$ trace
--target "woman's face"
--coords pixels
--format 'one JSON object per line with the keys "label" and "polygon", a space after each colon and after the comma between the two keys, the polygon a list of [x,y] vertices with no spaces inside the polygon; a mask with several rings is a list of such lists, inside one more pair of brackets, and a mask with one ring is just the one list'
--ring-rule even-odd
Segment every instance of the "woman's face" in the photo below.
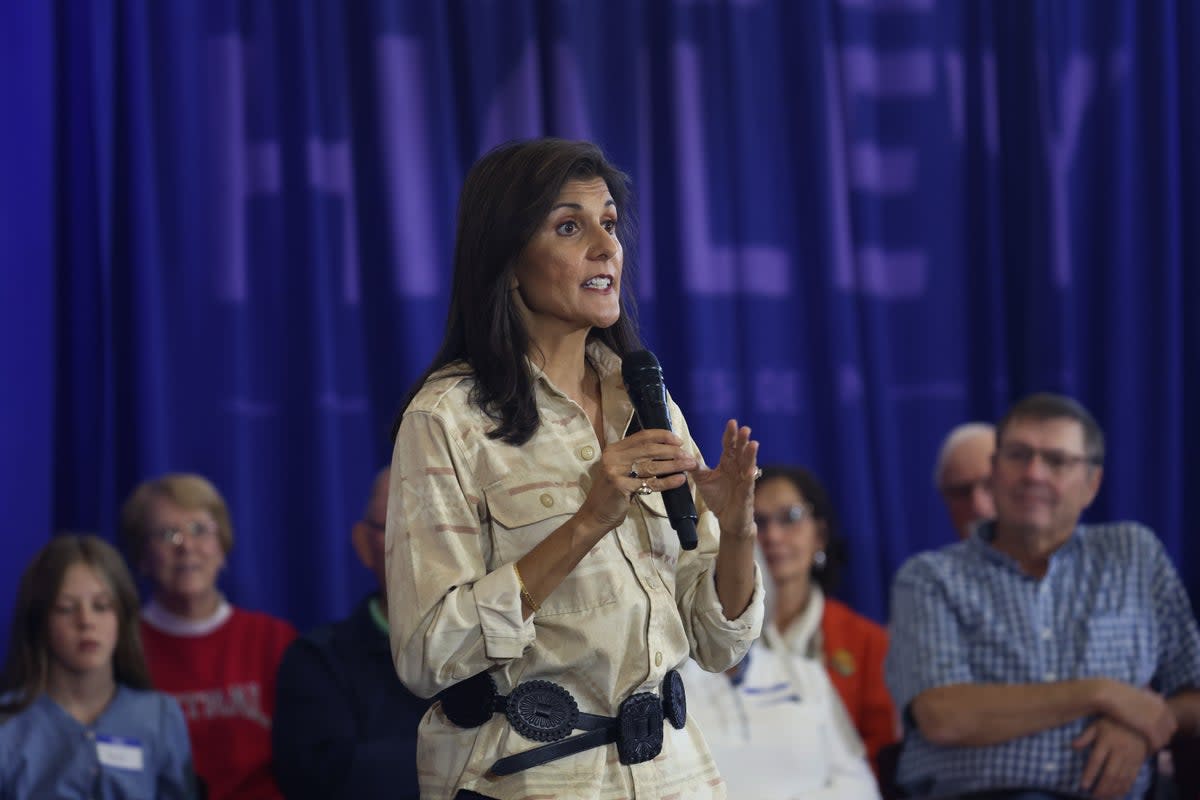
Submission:
{"label": "woman's face", "polygon": [[754,511],[759,544],[770,575],[775,584],[796,580],[809,580],[814,554],[825,546],[824,525],[813,518],[807,501],[791,481],[785,478],[773,478],[759,483],[755,490]]}
{"label": "woman's face", "polygon": [[620,284],[623,262],[623,248],[617,237],[618,211],[605,181],[598,178],[567,181],[546,218],[518,257],[515,269],[515,285],[531,341],[536,343],[594,328],[605,328],[615,323],[620,315]]}
{"label": "woman's face", "polygon": [[108,582],[88,564],[76,563],[67,568],[48,618],[48,635],[52,668],[77,676],[112,670],[111,664],[118,637],[119,623],[114,593]]}
{"label": "woman's face", "polygon": [[215,591],[216,578],[226,562],[216,521],[206,509],[185,509],[165,497],[156,497],[151,500],[146,519],[147,535],[143,559],[143,570],[155,585],[155,593],[179,600],[198,600]]}

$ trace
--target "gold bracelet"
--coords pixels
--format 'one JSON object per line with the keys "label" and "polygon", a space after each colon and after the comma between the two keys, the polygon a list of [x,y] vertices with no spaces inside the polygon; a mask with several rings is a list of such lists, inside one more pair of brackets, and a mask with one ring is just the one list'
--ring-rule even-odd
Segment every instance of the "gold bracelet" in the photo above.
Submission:
{"label": "gold bracelet", "polygon": [[540,610],[540,606],[534,600],[523,580],[519,570],[514,561],[514,572],[518,581],[520,591],[520,595],[528,604],[535,613]]}

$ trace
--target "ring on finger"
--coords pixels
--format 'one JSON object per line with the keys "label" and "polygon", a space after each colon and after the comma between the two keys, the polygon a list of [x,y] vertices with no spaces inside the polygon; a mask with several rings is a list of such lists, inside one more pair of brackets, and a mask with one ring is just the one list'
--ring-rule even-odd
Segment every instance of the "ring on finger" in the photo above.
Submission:
{"label": "ring on finger", "polygon": [[643,496],[649,495],[653,493],[653,491],[648,484],[647,480],[643,479],[640,486],[635,490],[636,494]]}
{"label": "ring on finger", "polygon": [[635,478],[640,478],[641,476],[639,473],[637,464],[638,464],[637,460],[633,460],[628,476],[628,477]]}
{"label": "ring on finger", "polygon": [[762,467],[757,467],[754,476],[754,480],[758,480],[762,478],[763,472]]}

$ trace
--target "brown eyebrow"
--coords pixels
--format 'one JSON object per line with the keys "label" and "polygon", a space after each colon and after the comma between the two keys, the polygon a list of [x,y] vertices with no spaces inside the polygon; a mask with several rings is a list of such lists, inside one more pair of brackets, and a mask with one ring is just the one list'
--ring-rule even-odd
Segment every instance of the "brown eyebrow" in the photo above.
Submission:
{"label": "brown eyebrow", "polygon": [[80,599],[85,600],[96,597],[113,597],[114,593],[107,589],[103,589],[94,594],[82,593],[84,594],[72,594],[66,593],[56,596],[55,601],[64,600],[71,600]]}

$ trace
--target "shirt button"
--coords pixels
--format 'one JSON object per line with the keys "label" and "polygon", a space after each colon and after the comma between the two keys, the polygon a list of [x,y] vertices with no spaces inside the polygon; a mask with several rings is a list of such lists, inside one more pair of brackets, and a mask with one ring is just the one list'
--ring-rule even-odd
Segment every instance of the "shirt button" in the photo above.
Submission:
{"label": "shirt button", "polygon": [[595,455],[595,450],[593,446],[588,445],[582,447],[579,452],[579,456],[582,460],[589,461],[593,459]]}
{"label": "shirt button", "polygon": [[655,655],[655,666],[660,667],[662,663],[663,657],[661,651],[657,651]]}
{"label": "shirt button", "polygon": [[1057,763],[1049,761],[1043,765],[1043,769],[1048,772],[1051,771],[1055,771],[1057,768]]}
{"label": "shirt button", "polygon": [[1052,630],[1048,627],[1042,629],[1041,634],[1041,639],[1048,641],[1052,638]]}
{"label": "shirt button", "polygon": [[552,496],[547,493],[543,493],[539,498],[541,503],[544,507],[549,508],[554,505],[554,500]]}
{"label": "shirt button", "polygon": [[1056,674],[1053,672],[1046,672],[1043,679],[1047,682],[1052,682],[1056,680]]}

